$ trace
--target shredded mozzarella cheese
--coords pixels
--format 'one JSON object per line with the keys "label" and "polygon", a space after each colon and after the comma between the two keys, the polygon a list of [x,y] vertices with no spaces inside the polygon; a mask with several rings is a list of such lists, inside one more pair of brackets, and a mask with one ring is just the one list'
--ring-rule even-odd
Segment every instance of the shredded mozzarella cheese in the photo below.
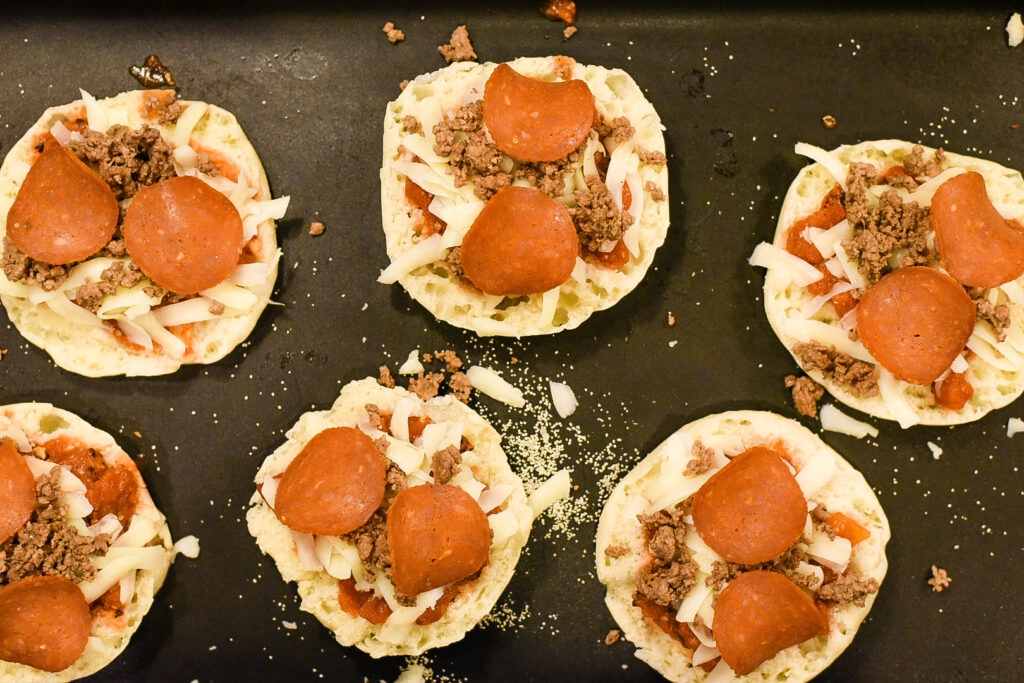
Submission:
{"label": "shredded mozzarella cheese", "polygon": [[819,270],[809,263],[787,251],[770,243],[762,242],[756,246],[748,261],[753,266],[766,268],[771,271],[783,274],[791,281],[798,286],[805,287],[821,279],[823,275]]}
{"label": "shredded mozzarella cheese", "polygon": [[465,372],[466,376],[472,386],[490,397],[517,408],[525,406],[525,399],[522,392],[504,379],[494,370],[487,367],[473,365]]}
{"label": "shredded mozzarella cheese", "polygon": [[794,147],[794,152],[803,156],[807,157],[823,166],[836,182],[846,191],[846,181],[848,170],[848,165],[831,152],[819,147],[803,142],[798,142]]}
{"label": "shredded mozzarella cheese", "polygon": [[536,519],[546,510],[557,502],[568,497],[571,489],[571,478],[568,470],[562,469],[549,478],[530,494],[528,501]]}
{"label": "shredded mozzarella cheese", "polygon": [[446,251],[440,234],[435,234],[421,241],[402,253],[383,270],[377,280],[381,284],[390,284],[394,283],[417,268],[424,266],[444,258]]}
{"label": "shredded mozzarella cheese", "polygon": [[823,429],[837,432],[860,438],[867,436],[877,437],[879,433],[878,429],[867,423],[859,421],[843,413],[832,403],[822,406],[819,415]]}

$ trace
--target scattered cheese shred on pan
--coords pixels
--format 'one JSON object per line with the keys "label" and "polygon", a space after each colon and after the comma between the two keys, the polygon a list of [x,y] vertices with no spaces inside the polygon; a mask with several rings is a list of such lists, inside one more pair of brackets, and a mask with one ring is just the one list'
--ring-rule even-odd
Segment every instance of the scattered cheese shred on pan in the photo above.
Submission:
{"label": "scattered cheese shred on pan", "polygon": [[415,375],[421,372],[424,372],[425,369],[422,363],[419,359],[419,348],[410,352],[405,362],[399,367],[398,372],[401,375]]}
{"label": "scattered cheese shred on pan", "polygon": [[843,413],[832,404],[826,404],[820,410],[820,421],[823,429],[837,432],[860,438],[867,436],[876,437],[879,433],[877,428],[869,424],[857,420]]}
{"label": "scattered cheese shred on pan", "polygon": [[1006,31],[1008,39],[1008,45],[1013,48],[1024,42],[1024,22],[1021,17],[1020,13],[1015,12],[1011,16],[1006,26]]}
{"label": "scattered cheese shred on pan", "polygon": [[549,478],[530,494],[528,502],[534,513],[535,519],[555,503],[569,496],[571,487],[570,475],[568,470],[562,469]]}
{"label": "scattered cheese shred on pan", "polygon": [[550,381],[549,385],[553,404],[556,411],[561,418],[565,418],[574,413],[578,405],[578,401],[572,389],[566,384],[562,382]]}
{"label": "scattered cheese shred on pan", "polygon": [[195,559],[199,556],[200,550],[199,539],[193,535],[189,535],[181,538],[173,544],[173,549],[176,554],[180,554],[190,559]]}
{"label": "scattered cheese shred on pan", "polygon": [[489,368],[481,366],[471,366],[466,372],[466,376],[472,386],[476,389],[496,400],[518,408],[525,406],[525,400],[522,391],[512,385],[504,379],[496,372]]}
{"label": "scattered cheese shred on pan", "polygon": [[1012,417],[1008,419],[1007,426],[1007,437],[1012,437],[1016,434],[1024,431],[1024,419]]}

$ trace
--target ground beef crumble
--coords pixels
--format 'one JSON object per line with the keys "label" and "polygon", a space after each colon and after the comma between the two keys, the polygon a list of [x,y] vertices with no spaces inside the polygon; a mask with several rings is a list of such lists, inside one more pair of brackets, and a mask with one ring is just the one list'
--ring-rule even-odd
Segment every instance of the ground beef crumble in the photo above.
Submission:
{"label": "ground beef crumble", "polygon": [[948,588],[952,580],[945,569],[932,565],[931,570],[932,575],[928,582],[934,592],[941,592],[946,588]]}
{"label": "ground beef crumble", "polygon": [[813,581],[808,575],[804,575],[798,571],[801,562],[806,556],[799,544],[794,544],[789,549],[770,561],[753,565],[742,565],[721,560],[716,560],[712,565],[712,573],[705,579],[706,585],[720,591],[725,585],[741,573],[755,570],[772,571],[782,574],[799,585],[807,585]]}
{"label": "ground beef crumble", "polygon": [[644,514],[638,517],[641,524],[651,560],[637,578],[637,592],[656,604],[676,611],[685,597],[696,584],[697,564],[692,558],[684,540],[687,533],[687,526],[683,519],[688,513],[688,507],[680,505],[670,511],[664,510],[648,515]]}
{"label": "ground beef crumble", "polygon": [[[142,188],[172,177],[176,174],[173,163],[172,147],[162,136],[159,129],[143,124],[142,128],[134,130],[116,123],[105,133],[88,129],[84,131],[81,140],[73,139],[66,148],[95,170],[112,189],[119,201],[134,195]],[[208,156],[205,162],[209,167]]]}
{"label": "ground beef crumble", "polygon": [[684,471],[684,476],[698,476],[709,471],[714,463],[715,452],[713,448],[709,447],[698,441],[694,443],[691,449],[692,458],[688,461]]}
{"label": "ground beef crumble", "polygon": [[[919,206],[917,202],[904,202],[894,187],[917,188],[918,180],[936,175],[941,169],[943,157],[942,150],[938,150],[931,160],[923,160],[923,148],[916,146],[905,158],[901,171],[883,173],[872,164],[852,163],[849,168],[844,204],[849,222],[854,231],[853,238],[843,242],[844,249],[857,263],[859,269],[869,284],[875,283],[886,273],[896,268],[912,265],[928,265],[934,258],[929,237],[932,231],[930,208]],[[877,202],[869,200],[869,187],[882,183],[889,185]]]}
{"label": "ground beef crumble", "polygon": [[0,586],[33,576],[62,576],[76,583],[92,579],[97,571],[90,558],[95,555],[105,553],[111,544],[109,534],[90,536],[81,534],[76,528],[66,523],[67,507],[63,501],[58,486],[61,468],[56,466],[36,479],[37,504],[28,522],[10,539],[0,545]]}
{"label": "ground beef crumble", "polygon": [[975,304],[978,318],[988,322],[992,327],[997,341],[1001,342],[1006,339],[1008,329],[1011,323],[1010,307],[1007,303],[993,304],[987,297],[987,290],[974,288],[968,292]]}
{"label": "ground beef crumble", "polygon": [[385,34],[387,38],[393,45],[404,40],[406,36],[402,30],[395,27],[394,23],[388,20],[383,27],[382,30]]}
{"label": "ground beef crumble", "polygon": [[864,606],[866,597],[871,594],[877,593],[879,586],[877,580],[872,577],[861,579],[852,574],[843,573],[830,580],[826,580],[817,590],[817,594],[820,599],[842,605],[853,603],[859,606]]}
{"label": "ground beef crumble", "polygon": [[582,247],[591,251],[600,251],[605,247],[614,245],[622,236],[634,220],[632,215],[618,209],[607,186],[598,177],[587,178],[587,189],[575,190],[574,197],[578,206],[569,208],[569,212],[577,229]]}
{"label": "ground beef crumble", "polygon": [[870,397],[878,394],[878,381],[880,372],[877,366],[854,358],[830,346],[813,341],[796,343],[792,350],[801,361],[801,366],[805,371],[820,370],[836,384],[849,387],[853,393],[861,397]]}
{"label": "ground beef crumble", "polygon": [[459,448],[452,446],[448,447],[433,454],[431,458],[431,472],[434,478],[434,483],[439,484],[448,484],[459,471],[462,460],[462,456]]}
{"label": "ground beef crumble", "polygon": [[784,380],[785,386],[791,389],[795,405],[799,413],[812,418],[817,416],[818,410],[817,404],[824,395],[824,388],[809,377],[803,376],[789,375]]}
{"label": "ground beef crumble", "polygon": [[477,56],[472,46],[467,29],[465,25],[460,25],[452,32],[449,43],[438,46],[438,51],[444,58],[447,63],[476,60]]}

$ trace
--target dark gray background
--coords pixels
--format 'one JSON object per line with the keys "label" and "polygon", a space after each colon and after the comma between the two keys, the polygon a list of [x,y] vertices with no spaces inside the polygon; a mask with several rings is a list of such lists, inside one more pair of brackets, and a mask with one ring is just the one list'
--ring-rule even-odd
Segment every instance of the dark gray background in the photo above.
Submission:
{"label": "dark gray background", "polygon": [[[182,97],[211,101],[236,113],[263,159],[274,194],[292,197],[278,234],[284,253],[275,299],[248,341],[221,363],[152,379],[87,379],[62,372],[7,324],[0,328],[2,401],[46,400],[78,413],[114,435],[140,466],[176,537],[195,534],[203,547],[198,560],[178,559],[155,606],[125,653],[97,681],[395,680],[406,660],[379,661],[338,645],[316,620],[298,610],[294,586],[286,585],[247,533],[244,518],[254,472],[304,410],[327,408],[343,384],[400,363],[410,351],[453,348],[470,361],[495,367],[531,394],[530,409],[512,410],[481,397],[474,404],[505,431],[543,435],[544,459],[533,458],[513,439],[509,456],[531,483],[562,466],[573,468],[574,502],[540,521],[494,621],[421,661],[443,681],[658,681],[659,676],[633,657],[629,643],[605,646],[602,639],[613,625],[593,570],[593,532],[608,486],[683,422],[726,409],[765,409],[797,417],[782,379],[796,368],[763,317],[760,270],[746,264],[754,245],[771,237],[781,198],[803,160],[791,152],[797,140],[825,146],[895,136],[1024,167],[1024,47],[1008,48],[1004,27],[1013,7],[979,6],[964,12],[914,6],[741,11],[715,2],[684,9],[665,4],[579,2],[578,33],[567,41],[531,0],[486,10],[473,4],[389,3],[364,9],[279,2],[223,10],[212,4],[127,6],[100,15],[48,3],[22,9],[0,22],[0,152],[5,152],[49,105],[75,100],[81,87],[99,98],[137,87],[128,70],[155,53],[174,74]],[[374,282],[387,261],[380,221],[378,178],[382,113],[404,80],[445,65],[436,48],[463,22],[482,61],[558,53],[632,73],[667,125],[672,226],[646,280],[617,307],[594,316],[576,330],[537,340],[482,340],[434,320],[400,290]],[[1003,681],[1019,678],[1024,652],[1018,568],[1024,558],[1020,520],[1024,436],[1006,438],[1007,418],[1024,416],[1020,400],[976,423],[955,428],[910,428],[873,420],[881,435],[864,441],[828,432],[822,436],[861,470],[874,487],[891,520],[890,571],[873,610],[852,645],[819,680]],[[548,378],[566,380],[582,400],[576,415],[559,421],[544,398]],[[946,568],[954,580],[948,591],[933,593],[927,583],[932,563]],[[408,34],[405,42],[392,46],[380,29],[389,19]],[[314,219],[328,227],[320,238],[307,235]],[[827,113],[839,121],[830,131],[820,121]],[[944,449],[933,459],[928,441]]]}

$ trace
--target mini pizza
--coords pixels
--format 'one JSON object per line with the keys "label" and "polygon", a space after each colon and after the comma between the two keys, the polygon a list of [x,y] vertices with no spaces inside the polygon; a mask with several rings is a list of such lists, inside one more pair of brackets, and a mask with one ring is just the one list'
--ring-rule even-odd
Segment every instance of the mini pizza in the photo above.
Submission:
{"label": "mini pizza", "polygon": [[273,293],[279,257],[275,221],[284,215],[289,198],[272,199],[261,160],[233,115],[213,104],[178,99],[173,90],[136,90],[99,100],[82,91],[82,99],[48,109],[8,153],[0,169],[0,228],[3,232],[3,275],[0,279],[0,300],[20,333],[68,371],[87,376],[168,374],[185,364],[209,364],[224,357],[249,335]]}
{"label": "mini pizza", "polygon": [[767,412],[747,410],[710,415],[683,426],[658,446],[619,482],[606,503],[597,530],[597,574],[606,589],[606,605],[626,637],[637,646],[636,656],[672,681],[753,680],[807,681],[825,669],[851,642],[872,605],[887,569],[885,547],[890,535],[889,523],[868,483],[845,459],[796,421]]}
{"label": "mini pizza", "polygon": [[389,284],[396,282],[439,319],[481,335],[520,336],[547,334],[575,328],[595,312],[612,306],[639,285],[665,238],[669,222],[667,171],[662,122],[633,79],[624,71],[580,64],[567,57],[522,58],[503,64],[460,62],[413,79],[387,108],[384,123],[381,181],[383,225],[390,262],[378,281]]}
{"label": "mini pizza", "polygon": [[876,417],[896,421],[904,428],[915,424],[948,425],[970,422],[1015,400],[1024,390],[1024,226],[1024,182],[1020,173],[992,162],[892,139],[845,146],[829,151],[801,143],[795,149],[814,161],[799,172],[784,200],[773,242],[759,244],[750,263],[767,268],[764,290],[765,310],[772,328],[803,370],[841,402]]}
{"label": "mini pizza", "polygon": [[0,406],[0,615],[0,679],[14,681],[71,681],[91,675],[105,667],[124,650],[150,608],[176,554],[166,520],[156,506],[134,462],[109,435],[69,412],[41,402]]}
{"label": "mini pizza", "polygon": [[284,580],[297,583],[302,609],[316,616],[343,645],[356,647],[372,656],[413,655],[460,640],[493,608],[512,576],[534,519],[520,479],[509,466],[497,432],[478,414],[449,394],[425,400],[400,387],[386,387],[369,378],[347,384],[329,410],[306,412],[287,435],[287,441],[266,459],[256,476],[256,488],[247,515],[248,527],[263,552],[273,558]]}

